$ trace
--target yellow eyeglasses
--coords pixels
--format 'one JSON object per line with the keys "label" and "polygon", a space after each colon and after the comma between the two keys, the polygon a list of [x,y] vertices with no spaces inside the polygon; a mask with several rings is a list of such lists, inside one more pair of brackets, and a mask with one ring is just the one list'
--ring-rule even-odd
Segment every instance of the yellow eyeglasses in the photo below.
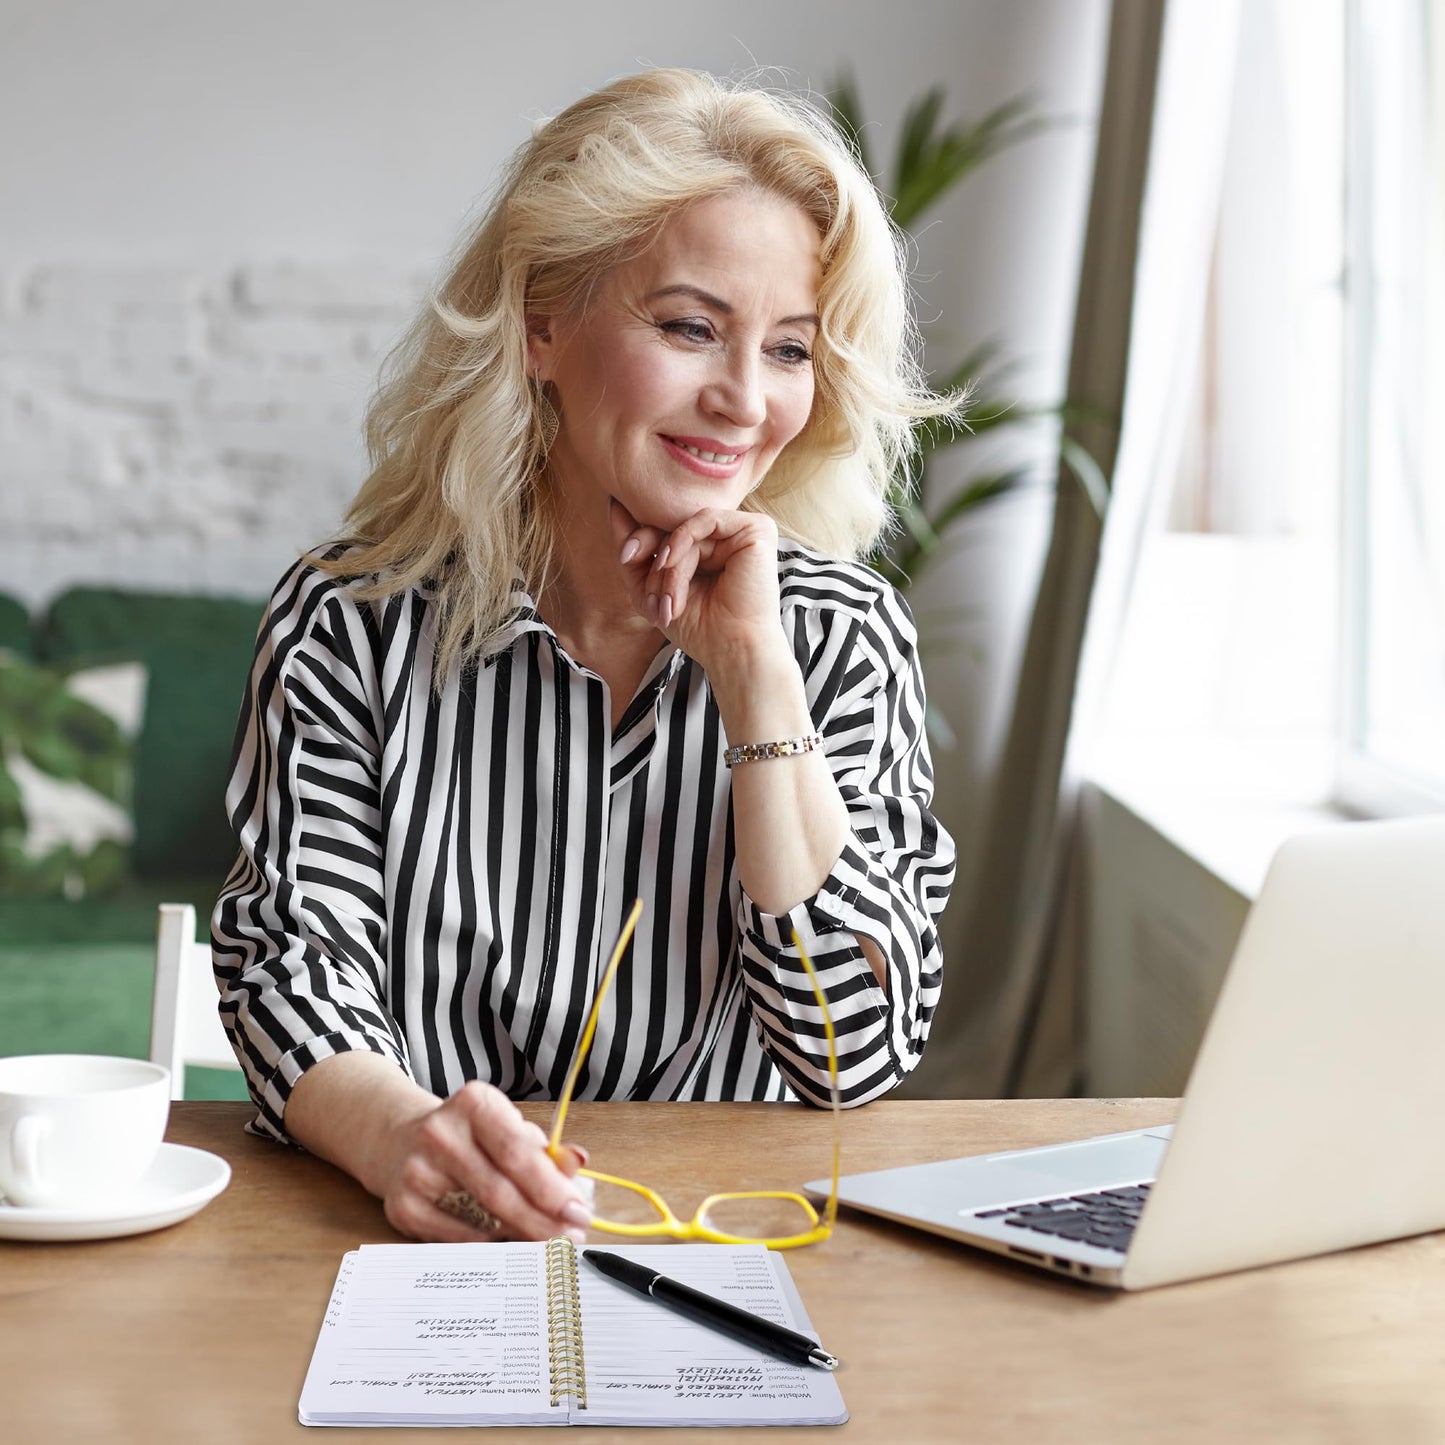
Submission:
{"label": "yellow eyeglasses", "polygon": [[[791,1191],[741,1191],[714,1194],[703,1200],[689,1221],[681,1221],[657,1192],[637,1182],[583,1168],[580,1173],[595,1184],[593,1229],[630,1238],[666,1237],[726,1244],[761,1243],[776,1249],[792,1248],[827,1240],[836,1220],[840,1166],[840,1101],[836,1042],[832,1021],[814,968],[794,930],[793,939],[819,1005],[828,1053],[832,1127],[832,1166],[830,1194],[821,1216],[805,1196]],[[644,907],[638,899],[629,914],[599,984],[573,1062],[557,1106],[547,1148],[554,1159],[558,1154],[567,1110],[594,1036],[600,1010]]]}

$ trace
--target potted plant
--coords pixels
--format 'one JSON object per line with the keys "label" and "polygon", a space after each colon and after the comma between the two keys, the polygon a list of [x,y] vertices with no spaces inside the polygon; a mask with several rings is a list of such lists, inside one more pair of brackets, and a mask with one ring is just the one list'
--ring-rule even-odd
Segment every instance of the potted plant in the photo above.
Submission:
{"label": "potted plant", "polygon": [[[964,409],[957,419],[926,419],[918,428],[919,451],[895,474],[889,497],[899,528],[882,542],[869,562],[899,588],[906,590],[954,527],[979,508],[1027,483],[1037,474],[1031,466],[1013,466],[972,475],[956,493],[930,510],[926,488],[927,471],[935,454],[1005,429],[1036,425],[1045,420],[1070,419],[1082,410],[1067,403],[1050,407],[1024,406],[1006,395],[1011,366],[993,342],[983,343],[950,370],[930,378],[935,391],[964,396]],[[856,83],[846,74],[833,86],[830,97],[834,115],[891,210],[893,221],[904,231],[912,231],[938,202],[993,156],[1057,124],[1037,112],[1027,97],[1010,100],[972,123],[942,123],[945,89],[937,86],[918,99],[906,113],[891,174],[884,178],[870,156]],[[1075,477],[1101,515],[1107,498],[1107,485],[1089,453],[1065,433],[1060,438],[1062,469]]]}

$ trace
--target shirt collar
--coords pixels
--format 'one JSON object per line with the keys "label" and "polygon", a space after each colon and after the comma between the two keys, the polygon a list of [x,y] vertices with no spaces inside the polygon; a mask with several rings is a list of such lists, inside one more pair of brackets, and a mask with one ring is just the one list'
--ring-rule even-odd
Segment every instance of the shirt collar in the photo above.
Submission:
{"label": "shirt collar", "polygon": [[[510,601],[512,613],[480,651],[479,660],[483,668],[493,665],[502,654],[508,652],[525,636],[535,633],[549,637],[560,653],[562,649],[553,629],[538,615],[535,602],[519,576],[514,581]],[[667,654],[666,661],[656,679],[659,686],[672,680],[686,659],[681,649],[669,643],[660,651]]]}
{"label": "shirt collar", "polygon": [[535,603],[521,578],[517,577],[513,583],[510,600],[510,614],[500,628],[489,638],[480,651],[479,660],[483,668],[490,666],[504,653],[508,651],[523,637],[530,633],[542,633],[556,640],[552,630],[538,615]]}

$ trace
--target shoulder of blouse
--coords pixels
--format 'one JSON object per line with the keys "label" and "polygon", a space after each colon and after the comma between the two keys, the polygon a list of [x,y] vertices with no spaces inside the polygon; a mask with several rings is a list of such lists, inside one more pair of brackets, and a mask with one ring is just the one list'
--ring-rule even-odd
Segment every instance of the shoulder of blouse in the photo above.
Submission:
{"label": "shoulder of blouse", "polygon": [[304,656],[336,678],[356,670],[356,653],[362,649],[376,653],[383,628],[383,616],[388,607],[425,594],[416,587],[390,597],[371,599],[356,595],[358,588],[375,581],[375,577],[338,577],[318,566],[318,560],[332,561],[343,555],[351,544],[342,541],[303,555],[282,576],[271,593],[257,638],[256,679],[281,681],[293,672]]}
{"label": "shoulder of blouse", "polygon": [[869,632],[878,628],[902,642],[915,636],[912,614],[902,594],[886,579],[862,562],[829,556],[788,538],[780,538],[778,558],[781,609],[802,608],[813,614],[846,623],[861,622]]}
{"label": "shoulder of blouse", "polygon": [[[358,596],[361,591],[376,586],[382,575],[378,573],[339,576],[323,568],[319,562],[334,562],[359,546],[343,539],[305,553],[283,574],[269,598],[264,626],[274,631],[279,623],[296,643],[312,630],[315,616],[335,603],[361,617],[367,625],[379,623],[387,609],[412,601],[425,605],[434,600],[434,589],[425,582],[376,596]],[[299,633],[294,632],[294,625],[304,614],[309,624]]]}

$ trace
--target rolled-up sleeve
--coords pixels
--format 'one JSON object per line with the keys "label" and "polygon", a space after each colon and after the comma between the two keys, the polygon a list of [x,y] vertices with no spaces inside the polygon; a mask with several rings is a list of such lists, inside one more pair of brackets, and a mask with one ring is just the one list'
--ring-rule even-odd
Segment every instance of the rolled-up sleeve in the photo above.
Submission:
{"label": "rolled-up sleeve", "polygon": [[[800,604],[789,618],[814,718],[851,823],[851,833],[819,892],[782,915],[764,913],[744,891],[738,916],[745,987],[763,1045],[799,1096],[822,1105],[830,1100],[825,1032],[817,999],[793,940],[795,930],[815,968],[837,1036],[840,1094],[844,1105],[862,1104],[887,1092],[913,1068],[923,1051],[940,990],[941,956],[937,926],[954,877],[955,846],[931,813],[933,774],[926,737],[924,690],[913,621],[900,595],[880,580],[872,607],[841,610]],[[880,985],[858,939],[874,941],[886,962],[886,987]]]}
{"label": "rolled-up sleeve", "polygon": [[262,624],[239,724],[226,804],[241,849],[212,916],[212,949],[222,1016],[259,1113],[253,1130],[286,1140],[284,1114],[292,1087],[307,1068],[325,1057],[355,1049],[370,1050],[408,1068],[404,1041],[385,1004],[386,921],[379,770],[380,689],[376,671],[376,624],[367,607],[357,605],[335,581],[300,563],[279,585]]}

